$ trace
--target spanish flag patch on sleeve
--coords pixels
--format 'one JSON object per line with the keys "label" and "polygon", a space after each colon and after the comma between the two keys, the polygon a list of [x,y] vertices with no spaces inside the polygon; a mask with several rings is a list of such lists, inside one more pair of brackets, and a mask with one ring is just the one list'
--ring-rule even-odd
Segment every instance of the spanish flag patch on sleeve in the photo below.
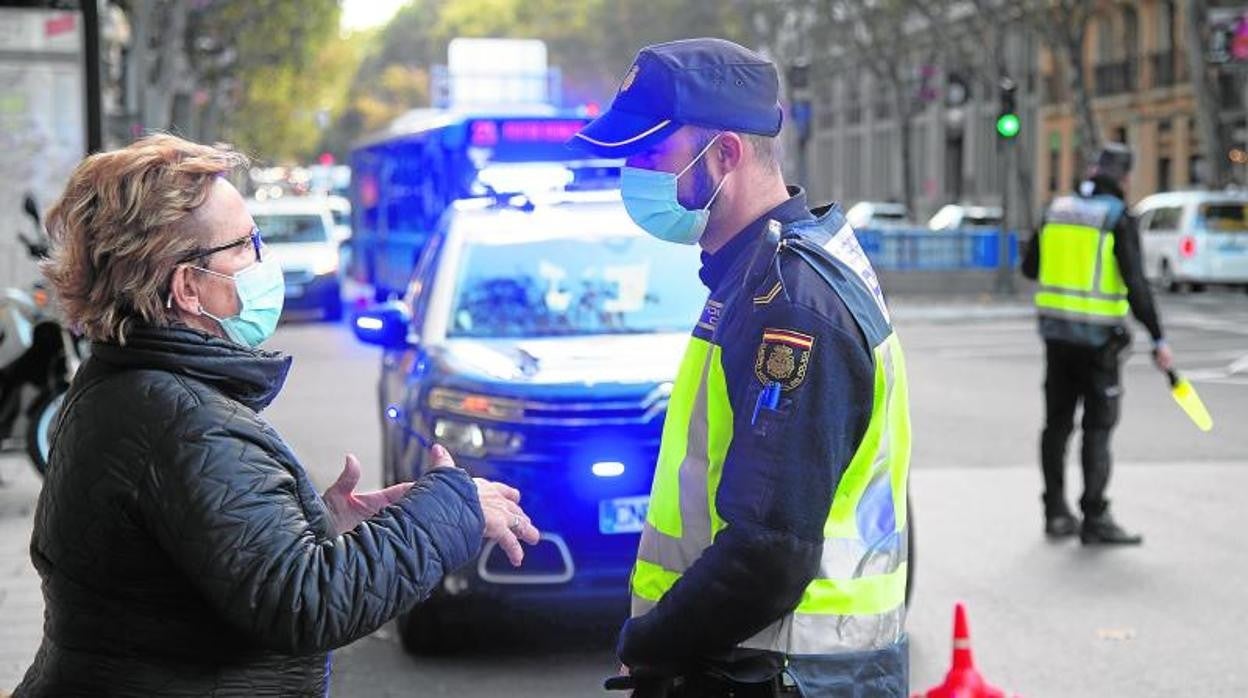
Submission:
{"label": "spanish flag patch on sleeve", "polygon": [[783,390],[790,391],[800,386],[807,374],[815,337],[786,329],[766,328],[756,356],[755,371],[757,379],[764,384],[775,382],[779,384]]}

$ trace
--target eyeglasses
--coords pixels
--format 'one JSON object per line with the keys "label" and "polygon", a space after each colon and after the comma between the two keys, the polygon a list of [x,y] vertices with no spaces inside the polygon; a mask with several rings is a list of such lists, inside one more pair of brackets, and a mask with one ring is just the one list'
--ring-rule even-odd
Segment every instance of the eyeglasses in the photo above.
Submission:
{"label": "eyeglasses", "polygon": [[215,253],[243,246],[250,243],[255,252],[257,262],[263,261],[262,256],[263,243],[259,227],[253,227],[252,231],[247,235],[218,246],[201,250],[197,250],[178,261],[179,264],[201,259]]}

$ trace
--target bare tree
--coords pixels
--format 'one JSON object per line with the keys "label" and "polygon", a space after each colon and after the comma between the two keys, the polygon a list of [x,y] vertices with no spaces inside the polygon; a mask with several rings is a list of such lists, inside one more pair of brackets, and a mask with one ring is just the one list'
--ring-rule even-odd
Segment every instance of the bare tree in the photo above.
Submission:
{"label": "bare tree", "polygon": [[1231,168],[1224,154],[1229,150],[1225,131],[1222,127],[1220,116],[1221,107],[1213,77],[1213,72],[1206,63],[1204,52],[1209,43],[1207,15],[1209,4],[1207,0],[1188,0],[1185,4],[1185,30],[1186,58],[1193,90],[1197,99],[1197,121],[1204,153],[1204,160],[1208,169],[1208,185],[1215,188],[1225,187],[1231,180]]}
{"label": "bare tree", "polygon": [[[190,68],[186,58],[185,43],[189,4],[172,0],[126,0],[115,4],[123,9],[130,21],[133,33],[125,87],[126,101],[134,111],[132,128],[136,127],[143,131],[170,129],[173,125],[175,99],[192,82]],[[118,133],[113,136],[125,140],[134,133]]]}
{"label": "bare tree", "polygon": [[1040,31],[1049,49],[1060,59],[1076,118],[1076,129],[1079,145],[1078,155],[1081,163],[1092,162],[1100,148],[1101,136],[1092,107],[1092,98],[1086,78],[1087,74],[1084,52],[1088,28],[1096,9],[1096,0],[1024,0],[1017,4],[1025,13],[1029,26]]}
{"label": "bare tree", "polygon": [[896,120],[904,203],[909,211],[914,212],[915,196],[915,178],[912,134],[915,120],[928,106],[928,96],[923,89],[922,67],[936,65],[941,48],[939,40],[951,3],[938,0],[824,0],[817,28],[831,53],[823,57],[847,65],[858,64],[865,68],[888,93]]}
{"label": "bare tree", "polygon": [[[1024,7],[1012,0],[927,0],[919,6],[944,28],[942,48],[946,65],[973,79],[975,84],[999,86],[1003,79],[1018,77],[1007,59],[1008,38],[1015,35],[1012,30],[1027,28],[1029,18]],[[1033,228],[1035,216],[1030,204],[1033,186],[1032,170],[1034,163],[1026,143],[1034,137],[1018,138],[1012,145],[1018,151],[1012,159],[1008,177],[1013,177],[1024,204],[1014,208],[1019,215],[1010,217],[1026,229]],[[935,15],[930,8],[945,4],[944,15]],[[1024,127],[1024,133],[1034,132],[1039,124]],[[984,101],[990,105],[996,94],[988,93]],[[1024,71],[1026,66],[1015,66]]]}

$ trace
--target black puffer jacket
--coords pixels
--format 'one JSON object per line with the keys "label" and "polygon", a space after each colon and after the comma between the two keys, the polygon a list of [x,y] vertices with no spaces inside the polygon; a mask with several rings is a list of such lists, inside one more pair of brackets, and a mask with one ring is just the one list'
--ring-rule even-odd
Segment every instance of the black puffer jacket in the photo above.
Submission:
{"label": "black puffer jacket", "polygon": [[481,544],[483,520],[473,482],[462,470],[439,470],[421,479],[405,498],[343,536],[335,536],[326,508],[300,464],[275,431],[256,415],[279,393],[291,360],[273,353],[251,351],[188,329],[139,329],[124,346],[99,344],[73,383],[59,423],[49,474],[38,503],[30,554],[42,578],[46,610],[43,642],[16,696],[187,695],[246,696],[325,695],[328,686],[329,650],[356,640],[423,599],[445,573],[474,558]]}

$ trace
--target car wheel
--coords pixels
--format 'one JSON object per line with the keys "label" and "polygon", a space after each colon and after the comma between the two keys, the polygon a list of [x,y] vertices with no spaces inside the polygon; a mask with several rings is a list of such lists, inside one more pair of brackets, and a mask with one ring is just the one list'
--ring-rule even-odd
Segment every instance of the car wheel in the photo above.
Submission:
{"label": "car wheel", "polygon": [[431,599],[396,617],[396,623],[402,646],[407,653],[414,655],[447,655],[461,651],[470,646],[472,640],[469,628],[463,624],[451,620],[446,608],[442,607],[435,600]]}

